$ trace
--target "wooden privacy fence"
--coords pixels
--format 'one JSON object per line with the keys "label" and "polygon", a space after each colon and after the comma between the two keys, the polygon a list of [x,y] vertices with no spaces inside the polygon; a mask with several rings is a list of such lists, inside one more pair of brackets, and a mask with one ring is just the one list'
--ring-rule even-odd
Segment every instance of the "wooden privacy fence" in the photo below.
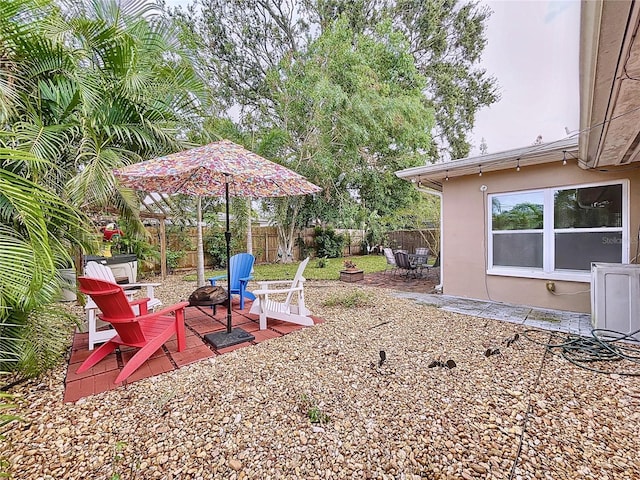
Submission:
{"label": "wooden privacy fence", "polygon": [[[168,249],[174,251],[181,250],[185,251],[185,255],[179,260],[177,268],[197,268],[197,227],[183,227],[178,231],[166,230]],[[279,260],[277,227],[252,227],[252,234],[253,254],[256,258],[256,263],[273,263]],[[306,228],[299,231],[294,237],[293,260],[300,260],[303,254],[308,254],[306,250],[312,249],[314,244],[314,228]],[[348,241],[343,250],[343,256],[362,254],[361,245],[364,238],[364,231],[359,230],[335,229],[336,233],[347,234]],[[158,227],[148,225],[147,229],[151,235],[151,243],[159,246],[160,240]],[[212,266],[212,258],[207,254],[205,244],[205,266]],[[203,230],[203,238],[207,238],[207,226]],[[299,244],[304,243],[304,248]]]}
{"label": "wooden privacy fence", "polygon": [[430,249],[431,255],[435,256],[440,250],[440,228],[431,228],[433,229],[409,230],[402,230],[387,233],[385,245],[394,249],[402,249],[413,253],[417,247],[426,247]]}
{"label": "wooden privacy fence", "polygon": [[[440,251],[440,230],[436,228],[416,230],[401,230],[387,233],[384,245],[413,252],[419,247],[428,247],[434,256]],[[184,255],[178,262],[177,269],[192,269],[197,267],[197,227],[182,227],[179,231],[167,230],[167,248],[171,251],[184,251]],[[279,260],[277,227],[253,227],[252,232],[253,253],[257,263],[273,263]],[[295,244],[292,251],[294,261],[313,253],[314,239],[314,228],[304,228],[297,233]],[[335,229],[336,233],[346,234],[348,240],[343,250],[343,256],[358,255],[363,254],[362,248],[365,232],[361,230]],[[152,226],[148,226],[152,244],[160,245],[161,228]],[[206,251],[205,245],[205,266],[213,266],[213,261]],[[152,268],[155,272],[160,270],[160,261]],[[206,226],[202,236],[208,236]],[[151,269],[151,265],[146,266],[145,270]]]}

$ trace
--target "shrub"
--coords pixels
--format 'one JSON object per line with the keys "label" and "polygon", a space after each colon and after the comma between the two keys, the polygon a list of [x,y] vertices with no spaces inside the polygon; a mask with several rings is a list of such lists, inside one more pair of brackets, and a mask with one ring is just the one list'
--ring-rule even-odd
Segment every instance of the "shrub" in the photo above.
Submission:
{"label": "shrub", "polygon": [[185,251],[181,250],[177,251],[169,249],[167,249],[166,254],[167,262],[167,266],[170,271],[173,271],[178,266],[180,259],[185,256]]}
{"label": "shrub", "polygon": [[74,315],[65,311],[59,304],[46,304],[35,308],[28,312],[16,312],[10,319],[11,323],[0,324],[0,339],[16,338],[15,349],[11,349],[9,344],[4,344],[0,356],[0,372],[11,372],[15,379],[30,378],[35,377],[43,372],[56,365],[62,360],[69,347],[71,334],[78,323],[78,318]]}
{"label": "shrub", "polygon": [[[217,267],[222,268],[226,267],[226,242],[224,232],[210,228],[205,235],[204,240],[204,250],[210,255],[213,262],[213,267]],[[232,236],[230,245],[231,253],[243,251],[244,247],[241,241]]]}
{"label": "shrub", "polygon": [[205,236],[204,241],[204,246],[206,251],[211,257],[214,267],[222,267],[226,266],[226,243],[223,232],[210,229]]}
{"label": "shrub", "polygon": [[343,251],[346,239],[344,235],[336,233],[334,229],[330,227],[324,229],[321,227],[315,227],[314,239],[316,254],[319,257],[337,258],[342,256]]}

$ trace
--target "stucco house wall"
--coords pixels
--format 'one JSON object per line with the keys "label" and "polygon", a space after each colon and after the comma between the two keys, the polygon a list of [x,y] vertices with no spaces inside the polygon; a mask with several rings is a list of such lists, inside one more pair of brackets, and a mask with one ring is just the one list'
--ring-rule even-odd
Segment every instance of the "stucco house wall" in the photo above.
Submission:
{"label": "stucco house wall", "polygon": [[[638,247],[637,242],[640,219],[640,169],[616,169],[611,167],[609,172],[580,169],[573,160],[564,165],[559,161],[555,163],[531,166],[525,168],[486,172],[481,177],[477,174],[451,178],[442,182],[443,206],[442,258],[443,280],[443,294],[579,312],[590,313],[590,283],[554,280],[556,287],[555,295],[546,290],[546,279],[524,278],[487,274],[487,211],[489,194],[603,182],[622,179],[629,179],[629,258],[633,258]],[[481,191],[481,185],[486,185],[486,191]]]}

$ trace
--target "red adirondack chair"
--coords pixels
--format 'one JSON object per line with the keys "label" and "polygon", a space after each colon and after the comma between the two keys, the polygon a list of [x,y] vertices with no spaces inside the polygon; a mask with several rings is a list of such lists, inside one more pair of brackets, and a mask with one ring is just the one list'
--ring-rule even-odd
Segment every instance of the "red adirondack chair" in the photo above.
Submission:
{"label": "red adirondack chair", "polygon": [[[185,348],[184,308],[190,303],[181,302],[155,312],[148,313],[147,304],[149,298],[131,301],[128,300],[121,286],[107,281],[88,277],[79,277],[80,291],[90,296],[102,312],[99,318],[112,324],[117,333],[113,338],[94,351],[79,368],[77,373],[82,373],[95,365],[113,351],[120,345],[135,347],[140,349],[126,364],[114,382],[121,383],[138,368],[157,350],[176,333],[179,352]],[[132,305],[139,305],[140,315],[136,315],[132,309]]]}

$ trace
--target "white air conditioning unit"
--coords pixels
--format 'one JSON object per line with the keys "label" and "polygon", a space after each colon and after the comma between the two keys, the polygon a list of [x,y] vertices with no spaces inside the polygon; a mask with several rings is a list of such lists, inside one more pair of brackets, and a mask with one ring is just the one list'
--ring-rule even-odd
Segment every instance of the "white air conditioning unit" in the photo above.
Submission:
{"label": "white air conditioning unit", "polygon": [[[640,329],[640,265],[608,263],[592,263],[591,294],[591,304],[592,324],[594,328],[607,329],[627,334]],[[635,339],[640,340],[640,333],[634,335]]]}

